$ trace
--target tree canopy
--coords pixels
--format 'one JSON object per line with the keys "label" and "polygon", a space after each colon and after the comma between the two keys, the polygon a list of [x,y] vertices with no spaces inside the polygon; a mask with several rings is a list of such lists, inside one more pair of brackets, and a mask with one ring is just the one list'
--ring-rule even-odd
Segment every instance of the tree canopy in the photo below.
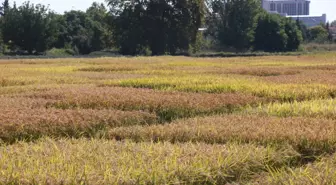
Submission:
{"label": "tree canopy", "polygon": [[[38,4],[33,4],[28,1],[18,6],[14,3],[11,7],[9,0],[3,0],[0,6],[0,44],[2,51],[31,54],[41,54],[53,48],[67,49],[73,54],[88,54],[95,51],[110,50],[115,50],[125,55],[159,55],[197,52],[205,39],[210,39],[212,44],[219,48],[232,48],[238,51],[259,50],[271,52],[277,51],[294,51],[298,49],[302,41],[309,42],[319,42],[326,39],[331,41],[329,27],[336,23],[314,28],[308,28],[300,22],[285,18],[278,15],[267,14],[260,6],[260,0],[130,0],[106,0],[107,6],[103,4],[94,2],[86,11],[69,11],[62,14],[55,13],[48,7]],[[324,37],[327,29],[327,38]]]}
{"label": "tree canopy", "polygon": [[178,51],[188,51],[196,42],[198,32],[198,28],[202,25],[204,17],[204,0],[153,0],[133,1],[133,3],[126,3],[126,1],[120,0],[111,0],[109,3],[112,12],[114,16],[113,23],[113,36],[117,46],[123,54],[137,54],[149,49],[153,55],[161,55],[167,53],[174,54]]}

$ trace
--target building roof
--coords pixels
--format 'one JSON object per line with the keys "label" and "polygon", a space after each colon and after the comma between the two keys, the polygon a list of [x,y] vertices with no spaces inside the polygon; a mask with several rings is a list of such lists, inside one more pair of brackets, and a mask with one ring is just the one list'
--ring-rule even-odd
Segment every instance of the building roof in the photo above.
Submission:
{"label": "building roof", "polygon": [[295,17],[302,18],[323,18],[321,17],[326,16],[326,14],[321,15],[323,16],[319,15],[286,15],[286,17],[292,17],[297,18]]}

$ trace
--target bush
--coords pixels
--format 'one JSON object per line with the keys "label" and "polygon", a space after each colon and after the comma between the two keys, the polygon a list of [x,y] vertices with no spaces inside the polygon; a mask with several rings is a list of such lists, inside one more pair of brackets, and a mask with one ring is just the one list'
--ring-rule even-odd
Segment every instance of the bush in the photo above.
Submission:
{"label": "bush", "polygon": [[313,27],[309,29],[310,35],[310,41],[317,43],[324,43],[328,41],[328,32],[324,27],[320,26],[316,26],[314,27]]}
{"label": "bush", "polygon": [[47,51],[46,54],[48,56],[58,57],[63,56],[70,56],[75,54],[73,50],[69,49],[62,49],[56,48],[52,48],[52,49]]}

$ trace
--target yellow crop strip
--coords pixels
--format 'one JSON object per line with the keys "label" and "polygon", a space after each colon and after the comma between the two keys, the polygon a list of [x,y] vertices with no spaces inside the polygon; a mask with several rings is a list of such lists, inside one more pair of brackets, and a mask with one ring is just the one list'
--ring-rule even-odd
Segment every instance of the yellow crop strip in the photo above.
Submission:
{"label": "yellow crop strip", "polygon": [[334,99],[323,99],[319,100],[315,100],[305,101],[299,102],[295,101],[291,103],[275,103],[269,104],[265,106],[260,106],[256,109],[252,109],[249,111],[253,112],[255,111],[259,113],[263,113],[269,115],[282,116],[280,117],[298,116],[315,117],[319,118],[319,117],[332,119],[336,119],[336,100]]}
{"label": "yellow crop strip", "polygon": [[147,88],[163,90],[194,92],[222,93],[233,92],[237,92],[250,94],[262,97],[285,101],[299,100],[319,98],[327,98],[335,95],[336,87],[319,84],[281,84],[267,83],[254,78],[249,78],[229,76],[201,75],[196,76],[188,75],[189,76],[166,77],[160,77],[133,79],[122,80],[119,82],[109,82],[113,85],[119,85],[125,87]]}
{"label": "yellow crop strip", "polygon": [[207,184],[228,183],[237,180],[245,180],[251,178],[253,173],[265,171],[265,166],[269,164],[275,164],[282,165],[299,155],[293,150],[279,150],[251,145],[237,145],[233,144],[221,145],[194,144],[188,143],[184,144],[158,143],[145,143],[121,142],[102,140],[87,140],[83,139],[75,140],[66,140],[54,141],[46,139],[35,143],[21,143],[10,146],[0,147],[0,168],[1,174],[0,179],[0,183],[5,184],[15,183],[20,184],[27,182],[48,182],[52,184],[143,184]]}

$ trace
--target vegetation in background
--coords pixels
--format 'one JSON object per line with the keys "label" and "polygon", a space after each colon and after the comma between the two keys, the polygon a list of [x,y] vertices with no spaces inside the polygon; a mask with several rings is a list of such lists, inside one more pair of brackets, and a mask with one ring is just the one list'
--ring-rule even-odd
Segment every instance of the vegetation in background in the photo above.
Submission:
{"label": "vegetation in background", "polygon": [[298,51],[300,44],[309,42],[320,43],[331,43],[333,39],[329,24],[319,26],[309,29],[301,22],[275,15],[270,15],[260,7],[260,0],[164,0],[160,1],[152,0],[137,1],[107,0],[108,6],[94,2],[86,11],[70,11],[59,15],[43,5],[26,2],[21,5],[10,6],[10,0],[5,0],[0,7],[0,45],[2,53],[15,55],[48,54],[45,52],[54,48],[59,49],[72,50],[74,55],[84,55],[94,52],[106,50],[113,50],[125,55],[164,55],[189,54],[206,50],[223,51],[236,51],[240,52],[253,51],[279,52]]}

